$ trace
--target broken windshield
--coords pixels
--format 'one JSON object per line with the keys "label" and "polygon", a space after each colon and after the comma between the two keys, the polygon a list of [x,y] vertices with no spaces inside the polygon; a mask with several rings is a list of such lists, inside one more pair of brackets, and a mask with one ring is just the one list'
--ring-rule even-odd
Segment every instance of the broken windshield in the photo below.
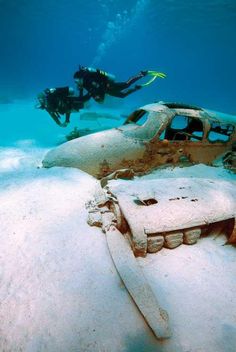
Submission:
{"label": "broken windshield", "polygon": [[145,110],[142,109],[134,111],[129,117],[128,117],[124,123],[124,125],[131,123],[135,123],[137,125],[142,126],[147,120],[149,114],[150,113]]}

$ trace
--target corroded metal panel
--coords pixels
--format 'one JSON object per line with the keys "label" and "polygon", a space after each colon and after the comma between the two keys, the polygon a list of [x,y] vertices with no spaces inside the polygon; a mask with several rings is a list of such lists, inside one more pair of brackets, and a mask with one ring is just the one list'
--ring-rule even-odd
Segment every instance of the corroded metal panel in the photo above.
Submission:
{"label": "corroded metal panel", "polygon": [[[57,166],[76,167],[98,178],[102,178],[117,170],[125,168],[133,169],[135,173],[140,174],[145,173],[164,164],[198,163],[213,164],[215,160],[223,162],[225,157],[229,166],[233,163],[233,146],[236,141],[236,118],[235,116],[197,108],[186,108],[186,105],[173,103],[168,105],[175,108],[169,108],[167,104],[160,104],[156,103],[147,105],[133,113],[126,121],[130,123],[120,127],[96,133],[70,141],[50,151],[45,157],[43,161],[43,166],[48,167]],[[183,116],[201,124],[202,128],[201,137],[186,129],[179,132],[176,129],[176,133],[172,139],[167,136],[163,138],[162,134],[169,129],[172,119],[176,116]],[[221,133],[225,132],[226,139],[210,141],[211,125],[221,123],[223,127]],[[136,112],[141,115],[146,113],[147,117],[146,121],[140,125],[136,124],[137,116]],[[217,137],[217,124],[214,131]],[[133,119],[136,123],[131,123]]]}

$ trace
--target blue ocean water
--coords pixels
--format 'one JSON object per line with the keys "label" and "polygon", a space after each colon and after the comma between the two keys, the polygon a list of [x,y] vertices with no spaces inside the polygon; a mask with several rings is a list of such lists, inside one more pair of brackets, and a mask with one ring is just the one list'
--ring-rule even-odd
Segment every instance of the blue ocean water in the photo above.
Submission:
{"label": "blue ocean water", "polygon": [[[127,110],[133,106],[160,100],[169,101],[180,101],[230,113],[236,113],[235,85],[236,73],[235,59],[236,55],[236,2],[232,0],[201,0],[197,1],[173,0],[91,0],[87,1],[77,0],[0,0],[0,40],[1,44],[0,67],[0,99],[2,103],[27,100],[33,103],[37,94],[47,87],[73,86],[73,74],[78,68],[79,64],[98,67],[114,74],[118,80],[124,80],[143,69],[157,70],[167,73],[167,78],[156,82],[123,100],[113,98],[113,106],[117,108],[121,106]],[[6,106],[0,108],[2,122],[1,143],[8,142],[21,138],[35,138],[35,128],[39,133],[39,138],[43,143],[46,128],[51,137],[60,130],[43,111],[35,113],[32,106],[31,112],[27,107],[28,114],[20,110],[12,115],[5,115]],[[103,106],[109,106],[109,98]]]}
{"label": "blue ocean water", "polygon": [[[41,169],[41,162],[48,149],[65,140],[65,135],[72,131],[74,127],[88,127],[99,128],[109,123],[113,126],[122,122],[122,118],[136,107],[159,100],[183,102],[225,112],[236,114],[235,84],[236,74],[236,0],[19,0],[0,0],[0,206],[1,242],[0,289],[1,305],[0,350],[48,351],[70,351],[79,349],[83,351],[123,351],[156,352],[159,348],[163,351],[235,351],[235,314],[228,314],[232,303],[234,258],[225,253],[227,273],[218,261],[219,253],[210,247],[201,253],[197,251],[196,262],[188,254],[180,256],[179,264],[163,257],[171,275],[159,268],[164,286],[149,276],[153,287],[163,300],[170,303],[170,315],[174,330],[173,338],[166,343],[157,343],[142,321],[125,292],[108,256],[103,237],[89,231],[86,224],[87,212],[84,207],[85,198],[93,191],[94,180],[78,170],[67,168]],[[103,114],[122,115],[120,120],[83,120],[79,113],[71,115],[71,124],[66,128],[58,127],[45,111],[35,109],[36,95],[47,87],[74,86],[73,75],[80,65],[97,67],[112,73],[121,81],[145,69],[162,71],[167,74],[167,79],[157,79],[154,83],[123,99],[107,98],[103,105],[92,102],[86,111]],[[235,176],[226,170],[198,165],[192,168],[167,169],[149,177],[202,177],[235,180]],[[150,261],[150,273],[154,273],[155,263]],[[217,281],[211,286],[212,281],[203,278],[217,277]],[[220,310],[224,312],[223,318],[218,319]],[[181,288],[187,294],[181,298]],[[196,266],[201,260],[205,267]],[[191,270],[193,266],[197,267],[196,274]],[[194,315],[189,307],[194,307]],[[197,285],[201,288],[195,292]]]}

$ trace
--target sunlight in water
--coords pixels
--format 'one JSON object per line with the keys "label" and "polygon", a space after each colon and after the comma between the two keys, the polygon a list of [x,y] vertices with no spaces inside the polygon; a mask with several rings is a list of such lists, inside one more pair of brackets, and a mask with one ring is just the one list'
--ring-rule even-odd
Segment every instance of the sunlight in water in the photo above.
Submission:
{"label": "sunlight in water", "polygon": [[107,23],[106,28],[102,36],[101,42],[98,47],[96,54],[91,65],[91,66],[95,66],[100,63],[103,57],[105,56],[107,51],[113,43],[115,43],[127,30],[131,28],[140,17],[143,12],[149,4],[150,0],[138,0],[133,8],[129,11],[125,10],[121,13],[117,13],[115,19]]}

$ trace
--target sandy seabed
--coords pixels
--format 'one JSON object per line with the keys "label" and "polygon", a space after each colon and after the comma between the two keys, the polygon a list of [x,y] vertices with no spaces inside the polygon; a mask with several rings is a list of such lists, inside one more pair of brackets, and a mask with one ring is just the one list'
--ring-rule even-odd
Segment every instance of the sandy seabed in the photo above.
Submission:
{"label": "sandy seabed", "polygon": [[[202,238],[196,245],[190,246],[183,245],[173,250],[163,249],[158,253],[137,259],[161,305],[169,314],[172,336],[169,340],[157,341],[126,290],[114,266],[108,250],[105,237],[99,228],[87,226],[87,212],[85,204],[93,195],[98,186],[98,181],[80,170],[65,168],[41,169],[40,163],[47,150],[25,141],[12,146],[5,146],[0,149],[0,282],[0,351],[33,351],[128,352],[236,352],[236,248],[226,244],[223,237]],[[145,178],[190,177],[203,177],[236,181],[236,176],[223,169],[197,165],[192,167],[158,170]]]}

